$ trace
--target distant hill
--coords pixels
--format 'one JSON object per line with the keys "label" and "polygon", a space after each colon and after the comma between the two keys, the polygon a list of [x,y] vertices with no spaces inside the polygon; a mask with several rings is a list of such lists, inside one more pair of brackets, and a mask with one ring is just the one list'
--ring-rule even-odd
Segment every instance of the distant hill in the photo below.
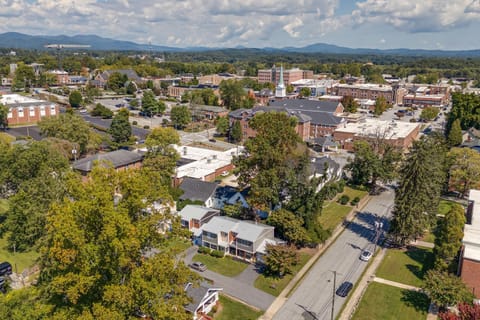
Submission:
{"label": "distant hill", "polygon": [[[0,48],[25,49],[31,49],[44,50],[45,45],[54,43],[61,44],[74,44],[91,45],[90,50],[137,51],[174,52],[197,52],[230,49],[224,48],[196,47],[180,48],[165,46],[145,44],[140,44],[133,42],[105,38],[95,35],[82,35],[68,36],[64,35],[52,36],[35,36],[14,32],[0,33]],[[410,49],[386,49],[350,48],[322,43],[317,43],[302,47],[293,47],[275,48],[269,47],[256,49],[239,46],[233,49],[240,50],[256,50],[267,53],[270,52],[277,53],[288,52],[292,53],[296,52],[310,54],[318,53],[335,54],[345,54],[360,55],[364,54],[387,55],[419,56],[460,57],[480,57],[480,50],[432,50]]]}

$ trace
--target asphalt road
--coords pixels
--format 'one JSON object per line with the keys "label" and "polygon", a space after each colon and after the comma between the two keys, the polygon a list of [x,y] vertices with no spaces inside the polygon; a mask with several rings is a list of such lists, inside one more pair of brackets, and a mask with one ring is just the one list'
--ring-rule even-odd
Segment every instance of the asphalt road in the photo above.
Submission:
{"label": "asphalt road", "polygon": [[[107,129],[109,128],[112,121],[111,119],[104,119],[96,117],[93,117],[87,114],[80,114],[86,121],[100,127]],[[149,133],[151,131],[134,126],[132,126],[132,134],[136,136],[141,140],[144,140]]]}
{"label": "asphalt road", "polygon": [[[362,250],[367,248],[373,250],[376,234],[374,225],[376,221],[383,222],[383,230],[387,229],[387,221],[386,216],[393,206],[394,194],[393,190],[389,189],[378,196],[373,197],[362,212],[358,213],[356,218],[347,226],[345,230],[315,264],[286,302],[273,318],[277,320],[293,320],[297,319],[307,320],[330,319],[331,313],[333,296],[335,297],[334,304],[334,319],[347,299],[332,294],[345,280],[355,284],[368,264],[359,259]],[[334,290],[334,271],[338,272]]]}

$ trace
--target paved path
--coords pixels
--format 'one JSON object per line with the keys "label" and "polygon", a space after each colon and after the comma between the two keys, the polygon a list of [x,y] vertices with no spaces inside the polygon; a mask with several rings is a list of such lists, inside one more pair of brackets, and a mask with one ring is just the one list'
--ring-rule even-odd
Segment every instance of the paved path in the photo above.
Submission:
{"label": "paved path", "polygon": [[413,241],[412,240],[411,245],[416,246],[418,246],[428,248],[434,248],[434,243],[428,242],[417,240],[418,241]]}
{"label": "paved path", "polygon": [[[213,281],[215,287],[223,288],[224,293],[248,305],[261,310],[266,310],[271,305],[275,298],[275,297],[258,289],[253,286],[254,281],[259,276],[254,266],[249,264],[243,272],[235,277],[227,277],[209,270],[203,272],[199,272],[195,270],[198,274],[207,279]],[[183,253],[185,255],[184,260],[186,264],[190,264],[194,256],[198,250],[198,246],[192,246]]]}
{"label": "paved path", "polygon": [[408,290],[417,291],[421,291],[421,289],[417,287],[401,283],[385,279],[384,278],[374,277],[373,280],[374,281],[376,282],[385,284]]}

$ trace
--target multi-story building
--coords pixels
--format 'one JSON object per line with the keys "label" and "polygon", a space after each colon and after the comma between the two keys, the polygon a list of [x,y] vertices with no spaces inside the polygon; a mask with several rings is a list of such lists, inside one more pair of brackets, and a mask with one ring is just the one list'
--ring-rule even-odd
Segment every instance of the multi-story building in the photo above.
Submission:
{"label": "multi-story building", "polygon": [[42,118],[55,116],[59,114],[59,107],[56,103],[31,98],[15,94],[5,94],[0,97],[0,103],[8,107],[7,121],[9,125],[25,125],[34,124],[41,120]]}
{"label": "multi-story building", "polygon": [[460,255],[458,272],[461,278],[472,291],[475,295],[477,299],[480,299],[480,190],[470,190],[469,195],[469,200],[466,215],[467,221],[464,228],[463,244]]}
{"label": "multi-story building", "polygon": [[354,142],[358,140],[370,140],[383,139],[385,142],[398,147],[403,150],[407,150],[418,136],[420,131],[420,127],[418,123],[414,123],[395,121],[387,121],[368,118],[358,122],[346,123],[335,130],[333,134],[334,140],[345,149],[349,151],[353,151]]}
{"label": "multi-story building", "polygon": [[[302,79],[313,78],[313,71],[307,70],[302,70],[298,68],[293,68],[291,69],[283,70],[283,78],[285,85],[289,85],[293,82],[297,81]],[[276,67],[274,66],[270,69],[262,69],[258,70],[258,83],[265,83],[270,82],[276,85],[279,85],[280,76],[282,69],[281,67]]]}
{"label": "multi-story building", "polygon": [[368,99],[375,100],[380,97],[384,97],[389,104],[397,104],[402,103],[404,89],[397,93],[391,85],[365,84],[350,85],[348,84],[339,84],[335,87],[336,95],[343,96],[350,96],[354,98],[361,99]]}

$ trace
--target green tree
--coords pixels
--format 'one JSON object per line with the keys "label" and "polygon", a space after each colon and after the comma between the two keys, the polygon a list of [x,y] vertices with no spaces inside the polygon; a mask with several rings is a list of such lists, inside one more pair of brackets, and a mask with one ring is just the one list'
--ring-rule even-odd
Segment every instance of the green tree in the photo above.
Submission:
{"label": "green tree", "polygon": [[242,129],[240,121],[234,121],[232,127],[230,131],[230,140],[236,143],[240,142],[242,139]]}
{"label": "green tree", "polygon": [[154,92],[149,90],[144,92],[142,99],[142,110],[146,116],[151,117],[154,115],[161,114],[165,111],[166,107],[164,103],[162,101],[158,101],[155,97]]}
{"label": "green tree", "polygon": [[267,244],[266,248],[265,265],[266,263],[267,274],[274,276],[282,277],[285,275],[293,272],[293,267],[298,264],[299,256],[294,246],[275,245]]}
{"label": "green tree", "polygon": [[480,96],[473,94],[465,94],[454,92],[452,95],[452,108],[448,115],[448,119],[446,127],[446,132],[448,136],[452,128],[453,123],[458,119],[460,122],[461,129],[466,130],[473,127],[480,129]]}
{"label": "green tree", "polygon": [[300,89],[299,96],[305,98],[309,98],[311,95],[311,89],[308,87],[304,87]]}
{"label": "green tree", "polygon": [[374,111],[374,115],[379,116],[384,112],[387,110],[388,106],[386,99],[382,96],[380,96],[376,99]]}
{"label": "green tree", "polygon": [[223,80],[220,84],[219,88],[222,101],[223,101],[223,105],[230,109],[230,110],[234,110],[242,107],[242,101],[248,97],[245,91],[241,82],[234,80]]}
{"label": "green tree", "polygon": [[12,87],[13,91],[19,91],[25,89],[27,92],[31,86],[35,84],[35,75],[34,71],[32,67],[27,65],[22,62],[19,62],[15,71],[15,75],[13,80]]}
{"label": "green tree", "polygon": [[78,108],[82,105],[83,99],[81,92],[77,90],[75,90],[71,92],[69,96],[69,102],[70,106],[74,108]]}
{"label": "green tree", "polygon": [[61,114],[55,117],[46,118],[39,122],[38,124],[41,134],[48,137],[52,137],[70,141],[71,142],[78,146],[80,153],[83,154],[89,151],[97,150],[100,143],[99,135],[92,130],[87,122],[80,116],[70,113],[64,113],[66,114]]}
{"label": "green tree", "polygon": [[[187,319],[191,317],[182,308],[189,302],[184,289],[186,283],[195,282],[196,276],[176,257],[180,250],[166,249],[165,242],[166,237],[175,238],[180,227],[178,218],[168,212],[154,209],[153,201],[170,202],[166,188],[158,189],[147,174],[140,170],[132,170],[117,172],[112,168],[98,166],[93,169],[89,180],[82,182],[80,178],[69,180],[69,196],[64,198],[52,207],[48,214],[45,240],[40,261],[41,270],[38,286],[44,299],[50,304],[54,305],[50,319],[105,319],[105,317],[116,319],[128,319],[138,310],[156,319]],[[162,234],[157,231],[159,221],[171,221],[173,228],[166,234]],[[147,258],[144,254],[150,252],[152,248],[159,248],[155,254]]]}
{"label": "green tree", "polygon": [[267,224],[275,227],[275,231],[278,236],[292,244],[299,245],[305,244],[309,240],[306,231],[303,227],[303,220],[291,212],[284,209],[279,209],[271,212],[267,220]]}
{"label": "green tree", "polygon": [[216,131],[221,135],[225,135],[228,133],[229,127],[229,121],[227,117],[218,117],[216,121]]}
{"label": "green tree", "polygon": [[461,279],[454,275],[443,271],[429,270],[426,275],[423,289],[429,296],[432,302],[442,307],[453,306],[461,302],[465,302],[469,303],[473,301],[474,297],[470,290],[466,286]]}
{"label": "green tree", "polygon": [[2,104],[0,104],[0,129],[5,130],[8,126],[8,122],[7,115],[8,117],[9,108],[6,106]]}
{"label": "green tree", "polygon": [[391,226],[391,233],[394,237],[397,243],[404,245],[421,236],[424,232],[436,219],[439,198],[445,182],[447,169],[446,146],[444,140],[438,136],[423,136],[420,140],[414,142],[407,157],[403,163],[400,170],[399,185],[395,195],[395,204]]}
{"label": "green tree", "polygon": [[134,94],[137,90],[137,88],[135,84],[131,81],[129,81],[127,86],[126,89],[126,93],[132,95],[130,94]]}
{"label": "green tree", "polygon": [[463,207],[455,203],[439,224],[438,231],[436,232],[438,235],[435,239],[435,245],[434,249],[435,259],[435,265],[436,269],[455,272],[456,268],[455,259],[462,245],[463,233],[463,229],[466,221]]}
{"label": "green tree", "polygon": [[427,121],[431,121],[437,117],[439,113],[439,109],[435,107],[425,107],[422,111],[420,117],[422,119]]}
{"label": "green tree", "polygon": [[123,88],[128,79],[127,75],[119,73],[120,72],[113,72],[109,77],[107,81],[108,90],[109,89],[114,91],[118,91]]}
{"label": "green tree", "polygon": [[100,103],[97,103],[90,113],[93,116],[99,116],[105,119],[109,119],[113,117],[113,112],[109,109]]}
{"label": "green tree", "polygon": [[448,155],[451,161],[449,186],[451,190],[454,190],[460,192],[464,198],[468,191],[472,189],[480,188],[480,154],[473,149],[465,148],[452,148]]}
{"label": "green tree", "polygon": [[170,117],[173,124],[176,128],[182,129],[186,126],[191,122],[191,113],[187,106],[175,106],[171,108],[171,113]]}
{"label": "green tree", "polygon": [[113,142],[117,144],[123,144],[129,141],[132,134],[132,129],[131,125],[129,121],[129,111],[125,108],[121,108],[118,112],[114,117],[110,126],[109,131],[112,137]]}
{"label": "green tree", "polygon": [[295,130],[296,124],[296,119],[283,112],[267,112],[256,114],[249,122],[250,127],[256,131],[256,135],[245,142],[245,152],[235,159],[235,163],[238,169],[239,175],[238,181],[242,187],[251,186],[250,200],[253,205],[264,210],[270,210],[280,203],[282,199],[281,193],[288,193],[288,189],[295,180],[297,174],[303,167],[306,148]]}
{"label": "green tree", "polygon": [[342,104],[344,107],[345,112],[354,113],[356,113],[358,108],[358,102],[351,96],[344,96],[342,99]]}
{"label": "green tree", "polygon": [[462,134],[462,130],[460,124],[460,119],[455,119],[457,120],[453,121],[452,125],[448,133],[447,139],[450,146],[456,146],[460,145],[463,141]]}

